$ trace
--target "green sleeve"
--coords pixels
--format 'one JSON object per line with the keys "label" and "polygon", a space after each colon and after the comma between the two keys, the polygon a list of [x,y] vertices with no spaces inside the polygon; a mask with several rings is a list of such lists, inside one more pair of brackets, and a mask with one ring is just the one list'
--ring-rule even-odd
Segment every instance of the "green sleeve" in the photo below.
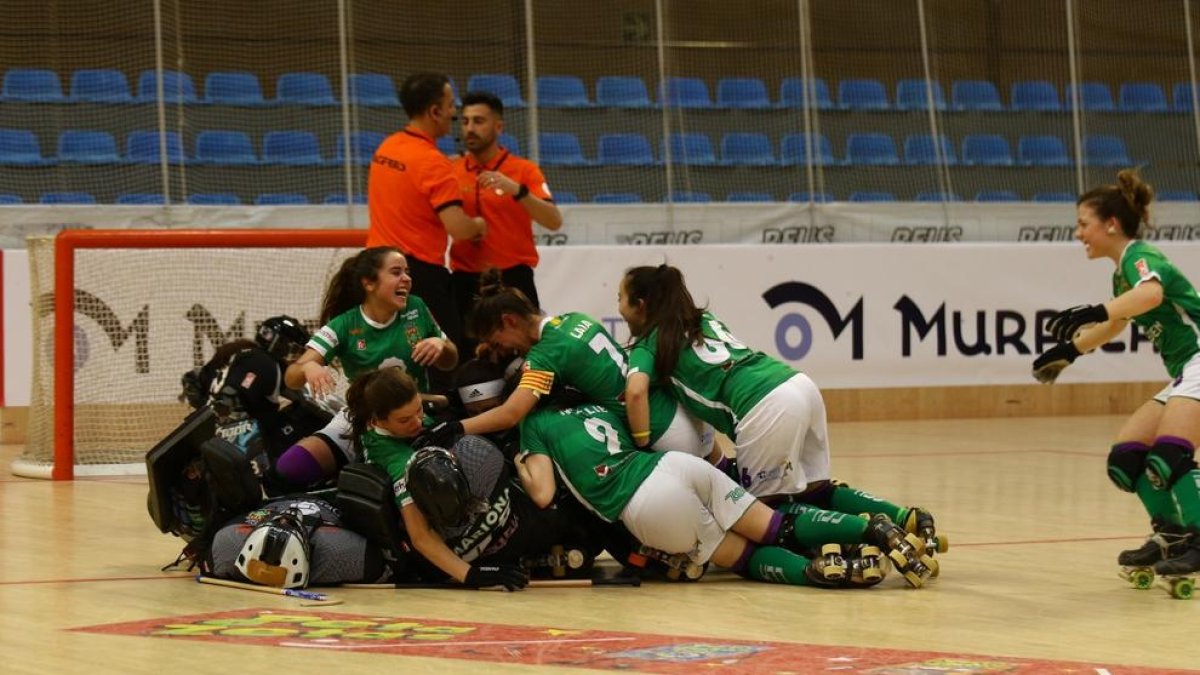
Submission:
{"label": "green sleeve", "polygon": [[655,377],[656,341],[656,332],[637,341],[629,351],[628,356],[628,376],[638,372],[648,375],[653,381]]}

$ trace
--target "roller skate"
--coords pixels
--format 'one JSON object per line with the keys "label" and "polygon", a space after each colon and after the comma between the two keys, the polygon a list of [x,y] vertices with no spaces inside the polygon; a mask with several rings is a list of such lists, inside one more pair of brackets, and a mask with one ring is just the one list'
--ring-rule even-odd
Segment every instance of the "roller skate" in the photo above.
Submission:
{"label": "roller skate", "polygon": [[572,577],[589,574],[594,559],[584,548],[559,545],[555,545],[545,554],[522,558],[521,563],[530,571],[531,575],[544,576],[548,572],[551,577],[556,578]]}
{"label": "roller skate", "polygon": [[926,553],[925,543],[916,534],[908,533],[893,523],[886,514],[878,513],[870,517],[864,539],[868,543],[884,551],[895,567],[913,588],[920,588],[932,575],[935,563]]}
{"label": "roller skate", "polygon": [[836,588],[844,586],[844,582],[848,576],[848,562],[842,554],[841,544],[831,543],[822,546],[819,555],[812,556],[804,571],[810,585],[825,588]]}
{"label": "roller skate", "polygon": [[671,554],[643,545],[638,545],[627,557],[627,567],[633,568],[634,576],[641,576],[641,573],[655,567],[663,568],[666,579],[673,581],[697,581],[703,576],[707,568],[707,563],[702,565],[695,563],[686,553]]}
{"label": "roller skate", "polygon": [[934,556],[938,553],[946,553],[949,548],[949,540],[946,535],[937,535],[934,519],[931,513],[918,507],[909,507],[904,523],[904,528],[907,532],[915,534],[918,538],[924,541],[924,553],[932,560],[931,571],[931,577],[938,578],[940,571],[940,565]]}
{"label": "roller skate", "polygon": [[1182,527],[1155,520],[1153,533],[1139,548],[1122,551],[1118,556],[1118,563],[1121,567],[1117,574],[1123,579],[1131,583],[1135,589],[1144,590],[1151,588],[1154,583],[1156,564],[1183,553],[1187,547],[1189,536]]}
{"label": "roller skate", "polygon": [[879,583],[886,577],[888,560],[877,546],[864,545],[855,547],[846,554],[850,567],[849,573],[847,577],[847,585],[855,587],[870,587]]}
{"label": "roller skate", "polygon": [[1193,595],[1197,574],[1200,570],[1200,541],[1194,533],[1188,533],[1183,536],[1182,552],[1173,557],[1163,559],[1153,565],[1153,574],[1158,575],[1157,584],[1177,599],[1190,599]]}

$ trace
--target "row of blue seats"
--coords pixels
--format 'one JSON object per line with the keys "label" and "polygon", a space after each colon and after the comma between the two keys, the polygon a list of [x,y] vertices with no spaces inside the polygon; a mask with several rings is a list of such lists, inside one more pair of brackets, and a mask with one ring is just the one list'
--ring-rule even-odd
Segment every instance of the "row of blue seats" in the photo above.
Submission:
{"label": "row of blue seats", "polygon": [[[39,204],[66,204],[85,205],[98,203],[94,196],[87,192],[53,192],[40,195]],[[265,193],[257,196],[252,203],[256,205],[308,205],[312,203],[306,195],[299,193]],[[201,193],[188,196],[185,203],[189,205],[243,205],[241,198],[233,193]],[[594,194],[591,204],[634,204],[645,203],[641,194],[630,192],[616,192]],[[127,193],[117,196],[115,203],[121,205],[163,205],[166,201],[160,193]],[[980,190],[974,197],[975,202],[1018,202],[1025,201],[1015,190]],[[735,191],[727,194],[725,201],[741,203],[773,202],[778,201],[772,193],[762,192]],[[847,201],[861,203],[899,201],[893,193],[880,191],[860,191],[849,194]],[[830,193],[795,192],[788,195],[787,201],[803,203],[813,202],[830,203],[838,200]],[[710,194],[697,191],[678,191],[671,194],[671,200],[680,203],[710,203],[714,201]],[[1193,202],[1200,201],[1200,195],[1193,191],[1181,190],[1160,192],[1156,198],[1160,201]],[[1067,192],[1040,192],[1032,195],[1032,202],[1073,203],[1076,199],[1074,194]],[[921,202],[963,201],[958,195],[935,192],[921,192],[916,195],[914,201]],[[574,193],[564,191],[554,193],[555,201],[560,204],[577,204],[582,202]],[[347,204],[345,193],[330,193],[323,198],[323,204]],[[24,203],[20,196],[12,194],[0,194],[0,205],[15,205]],[[355,204],[366,204],[364,195],[355,195],[353,199]]]}
{"label": "row of blue seats", "polygon": [[[773,100],[763,79],[751,77],[723,78],[717,81],[715,101],[705,80],[697,77],[667,77],[660,85],[656,102],[651,100],[645,81],[636,76],[603,76],[596,79],[594,102],[581,78],[573,76],[539,76],[536,80],[538,106],[574,108],[593,107],[649,108],[661,105],[681,108],[757,109],[803,107],[810,101],[818,109],[873,110],[927,110],[931,100],[936,110],[999,111],[1007,109],[995,84],[986,80],[962,80],[953,82],[948,105],[941,83],[904,78],[896,82],[894,104],[881,80],[866,78],[845,79],[838,83],[836,105],[825,79],[782,78],[777,98]],[[1163,88],[1156,82],[1128,82],[1120,84],[1116,100],[1107,84],[1093,81],[1065,87],[1061,99],[1058,88],[1046,80],[1013,82],[1008,103],[1012,110],[1057,111],[1072,108],[1077,95],[1081,109],[1089,111],[1157,112],[1193,110],[1195,92],[1190,82],[1175,83],[1170,104]],[[295,105],[337,105],[330,79],[323,74],[306,72],[283,73],[277,78],[275,99],[266,99],[257,75],[247,72],[212,72],[205,77],[204,98],[200,97],[190,75],[176,71],[163,71],[164,98],[169,101],[247,106],[274,104]],[[138,76],[136,94],[131,91],[124,72],[113,69],[82,69],[71,74],[69,94],[65,95],[57,72],[38,68],[12,68],[6,72],[0,92],[0,101],[133,103],[156,101],[158,89],[157,71],[144,69]],[[367,106],[399,106],[394,80],[384,73],[350,74],[350,101]],[[516,76],[504,74],[480,74],[469,77],[467,91],[489,91],[499,96],[507,107],[518,108],[528,105]]]}
{"label": "row of blue seats", "polygon": [[[1020,136],[1015,157],[1007,138],[997,134],[969,134],[961,140],[961,159],[948,137],[918,134],[905,137],[902,157],[892,136],[880,133],[849,134],[844,159],[835,158],[829,138],[822,134],[788,134],[780,140],[778,157],[767,134],[739,132],[725,134],[721,139],[719,159],[707,134],[688,132],[669,135],[671,162],[691,166],[787,166],[808,163],[810,151],[815,164],[827,166],[850,165],[891,166],[895,165],[1038,166],[1071,166],[1072,159],[1063,140],[1053,135]],[[243,132],[209,130],[196,134],[194,155],[186,155],[180,133],[167,132],[167,162],[237,166],[272,165],[305,166],[342,165],[345,161],[347,144],[343,135],[338,134],[332,158],[324,157],[317,134],[305,131],[274,131],[263,134],[261,157],[248,134]],[[36,135],[30,130],[0,129],[0,165],[37,166],[58,163],[103,164],[129,163],[154,164],[160,162],[160,134],[155,131],[134,131],[127,135],[124,155],[119,154],[115,136],[105,131],[64,131],[59,134],[56,156],[43,158]],[[641,134],[606,134],[598,137],[596,160],[586,158],[577,135],[563,132],[544,132],[539,135],[541,163],[546,166],[657,166],[669,145],[663,141],[656,156],[649,140]],[[1133,164],[1122,138],[1109,135],[1085,136],[1084,163],[1099,166],[1127,166]],[[352,162],[366,166],[386,134],[368,131],[351,133]],[[459,152],[454,139],[443,136],[438,145],[447,155]],[[502,135],[499,143],[520,155],[520,144],[514,136]]]}

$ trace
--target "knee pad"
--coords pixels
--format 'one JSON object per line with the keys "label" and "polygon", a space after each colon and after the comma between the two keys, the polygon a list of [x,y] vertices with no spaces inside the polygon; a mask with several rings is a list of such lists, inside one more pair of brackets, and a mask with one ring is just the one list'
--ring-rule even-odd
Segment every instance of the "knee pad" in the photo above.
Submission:
{"label": "knee pad", "polygon": [[813,487],[800,494],[795,496],[796,501],[823,509],[828,510],[831,508],[832,498],[834,493],[837,489],[847,487],[835,480],[828,480],[819,483]]}
{"label": "knee pad", "polygon": [[1146,475],[1156,489],[1163,490],[1169,489],[1184,475],[1197,467],[1193,457],[1195,449],[1184,439],[1172,437],[1159,437],[1146,458]]}
{"label": "knee pad", "polygon": [[407,558],[401,516],[394,500],[393,482],[385,469],[374,463],[354,463],[346,466],[339,474],[336,501],[346,527],[360,534],[383,551],[397,578],[401,577]]}
{"label": "knee pad", "polygon": [[1132,493],[1136,491],[1136,485],[1138,478],[1146,471],[1146,461],[1149,451],[1148,447],[1140,443],[1129,442],[1114,444],[1111,448],[1107,461],[1107,474],[1110,479],[1120,490]]}

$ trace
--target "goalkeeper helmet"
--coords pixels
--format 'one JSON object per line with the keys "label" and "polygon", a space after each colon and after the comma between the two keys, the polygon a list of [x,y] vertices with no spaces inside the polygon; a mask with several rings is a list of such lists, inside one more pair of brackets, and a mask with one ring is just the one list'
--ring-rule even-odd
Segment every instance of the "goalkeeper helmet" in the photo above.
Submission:
{"label": "goalkeeper helmet", "polygon": [[236,560],[235,565],[241,574],[254,583],[281,588],[303,588],[309,583],[309,563],[310,547],[308,533],[303,523],[303,515],[293,508],[274,516],[257,526],[246,539]]}
{"label": "goalkeeper helmet", "polygon": [[258,344],[275,358],[282,361],[287,360],[295,354],[302,352],[310,337],[309,333],[297,319],[284,315],[280,315],[264,320],[257,331],[256,340]]}
{"label": "goalkeeper helmet", "polygon": [[417,451],[409,462],[406,473],[408,490],[415,504],[426,518],[434,530],[464,526],[474,511],[475,501],[466,476],[454,455],[446,449],[433,446],[427,446]]}

